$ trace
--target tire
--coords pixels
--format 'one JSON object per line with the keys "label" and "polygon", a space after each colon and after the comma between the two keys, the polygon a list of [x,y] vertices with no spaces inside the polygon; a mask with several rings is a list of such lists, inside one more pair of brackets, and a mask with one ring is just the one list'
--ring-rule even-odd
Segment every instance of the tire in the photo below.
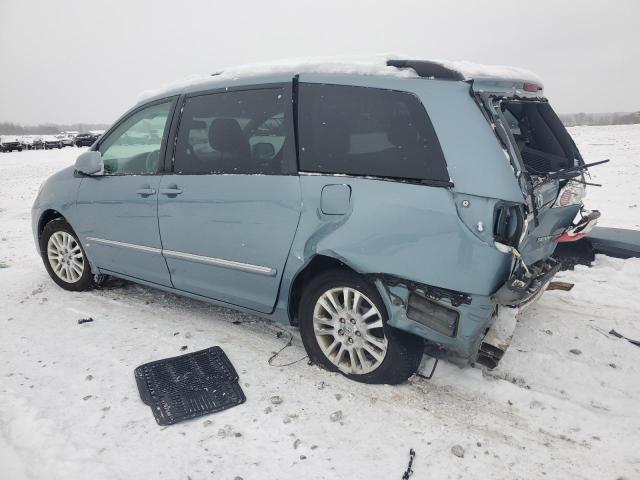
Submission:
{"label": "tire", "polygon": [[[340,372],[350,379],[369,384],[398,384],[404,382],[415,373],[420,363],[424,349],[423,339],[391,327],[387,323],[388,315],[383,301],[376,287],[361,276],[347,270],[331,270],[320,274],[311,280],[302,293],[298,313],[298,321],[303,343],[311,361],[331,371]],[[344,309],[345,291],[349,308]],[[335,302],[329,303],[330,295]],[[316,331],[324,333],[317,336]]]}
{"label": "tire", "polygon": [[83,291],[95,287],[94,278],[84,250],[71,226],[62,217],[48,222],[45,226],[40,239],[40,251],[46,269],[53,281],[65,290],[76,291]]}

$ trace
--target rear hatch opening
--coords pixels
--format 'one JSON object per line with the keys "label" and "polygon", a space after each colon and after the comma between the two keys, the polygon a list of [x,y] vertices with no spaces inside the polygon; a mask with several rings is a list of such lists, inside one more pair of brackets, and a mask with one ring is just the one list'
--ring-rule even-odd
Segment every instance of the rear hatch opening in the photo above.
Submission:
{"label": "rear hatch opening", "polygon": [[501,110],[514,139],[526,170],[532,176],[546,177],[551,173],[576,167],[584,163],[575,144],[548,102],[513,100],[501,101]]}
{"label": "rear hatch opening", "polygon": [[[539,211],[548,207],[557,208],[579,205],[581,210],[566,231],[555,239],[562,241],[573,241],[583,237],[595,224],[600,215],[598,211],[584,211],[582,201],[585,196],[585,177],[586,165],[575,143],[548,102],[538,100],[506,99],[499,102],[503,120],[507,125],[519,153],[523,168],[527,172],[536,196],[536,206]],[[553,188],[549,187],[554,182]]]}
{"label": "rear hatch opening", "polygon": [[[584,210],[582,201],[585,195],[585,174],[587,165],[570,135],[540,90],[530,92],[515,84],[508,88],[491,89],[487,83],[472,82],[472,91],[510,162],[523,194],[523,203],[517,208],[501,208],[496,211],[493,228],[495,245],[499,250],[512,253],[514,259],[509,280],[515,281],[520,299],[526,298],[554,273],[555,267],[552,256],[558,242],[578,239],[595,225],[599,212],[591,212]],[[511,304],[518,303],[507,295],[499,295],[501,301]]]}

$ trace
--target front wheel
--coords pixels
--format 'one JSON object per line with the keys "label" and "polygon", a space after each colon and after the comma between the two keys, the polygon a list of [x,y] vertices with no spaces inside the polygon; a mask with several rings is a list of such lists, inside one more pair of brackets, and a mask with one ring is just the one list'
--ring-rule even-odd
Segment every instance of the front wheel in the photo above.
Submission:
{"label": "front wheel", "polygon": [[332,371],[339,371],[349,378],[363,383],[380,384],[397,384],[406,381],[418,368],[424,350],[423,341],[419,338],[391,327],[387,323],[387,314],[385,306],[376,287],[357,274],[344,270],[333,270],[319,275],[310,282],[302,294],[298,315],[302,340],[310,360]]}
{"label": "front wheel", "polygon": [[46,224],[40,239],[41,254],[47,271],[56,284],[67,290],[74,291],[82,291],[94,287],[93,275],[85,253],[71,226],[63,219],[55,219]]}

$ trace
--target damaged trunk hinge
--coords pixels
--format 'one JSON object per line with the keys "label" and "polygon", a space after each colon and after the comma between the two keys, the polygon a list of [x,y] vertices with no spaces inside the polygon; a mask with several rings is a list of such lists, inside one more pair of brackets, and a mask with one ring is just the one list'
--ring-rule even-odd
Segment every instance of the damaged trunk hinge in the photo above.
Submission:
{"label": "damaged trunk hinge", "polygon": [[406,287],[410,292],[419,294],[426,298],[434,301],[438,301],[442,299],[448,299],[454,308],[462,304],[471,304],[471,296],[465,293],[438,287],[431,286],[387,274],[369,274],[368,277],[373,281],[380,280],[387,290],[394,303],[399,299],[398,305],[404,305],[405,302],[398,296],[389,291],[388,287],[392,287],[400,285]]}

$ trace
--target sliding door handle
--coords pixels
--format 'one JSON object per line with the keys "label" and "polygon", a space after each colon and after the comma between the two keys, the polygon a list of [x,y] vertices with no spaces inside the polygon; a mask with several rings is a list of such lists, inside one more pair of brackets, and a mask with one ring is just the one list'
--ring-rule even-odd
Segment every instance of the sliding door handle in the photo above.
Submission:
{"label": "sliding door handle", "polygon": [[137,190],[136,193],[137,194],[143,197],[146,197],[152,195],[156,193],[156,190],[151,188],[147,188],[142,188]]}
{"label": "sliding door handle", "polygon": [[170,197],[173,197],[182,193],[183,190],[177,187],[179,186],[175,185],[170,185],[166,188],[164,188],[160,189],[160,193],[164,195],[166,195]]}

